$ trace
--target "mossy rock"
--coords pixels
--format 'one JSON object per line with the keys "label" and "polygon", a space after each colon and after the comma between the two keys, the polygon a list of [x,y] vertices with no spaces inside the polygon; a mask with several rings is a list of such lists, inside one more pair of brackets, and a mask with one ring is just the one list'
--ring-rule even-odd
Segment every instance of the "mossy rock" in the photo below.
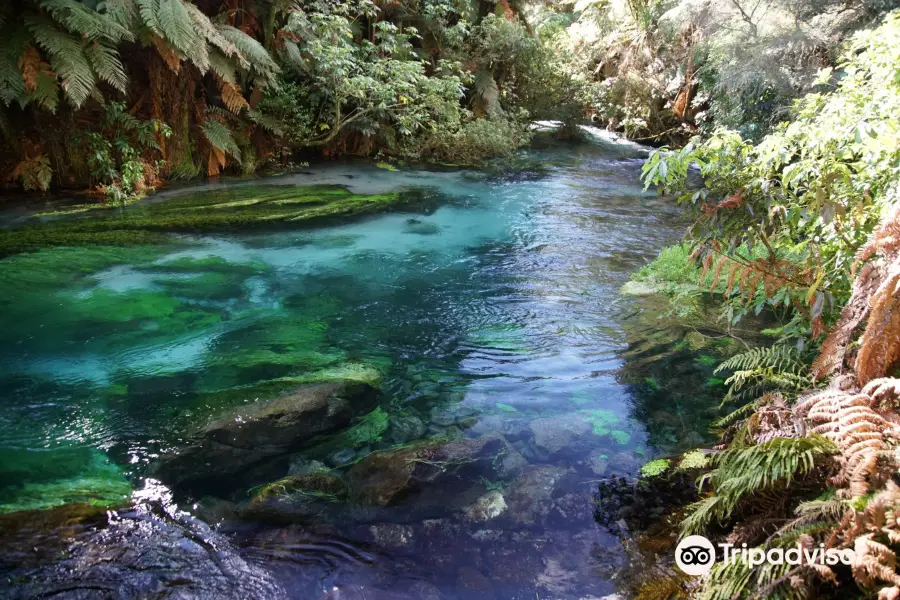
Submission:
{"label": "mossy rock", "polygon": [[308,454],[313,457],[323,458],[345,449],[356,449],[380,442],[389,425],[389,415],[380,406],[371,412],[361,417],[347,429],[310,449]]}
{"label": "mossy rock", "polygon": [[318,472],[300,475],[292,475],[261,487],[255,494],[250,505],[258,505],[290,496],[298,496],[318,500],[333,502],[340,502],[346,500],[348,493],[347,486],[339,476],[326,472]]}
{"label": "mossy rock", "polygon": [[0,256],[30,251],[53,246],[83,246],[87,245],[122,246],[169,243],[171,239],[166,233],[197,233],[223,231],[235,229],[284,227],[315,222],[328,218],[381,211],[403,202],[412,200],[414,196],[392,193],[368,195],[354,194],[340,186],[235,185],[223,189],[181,194],[161,200],[139,203],[123,209],[109,210],[98,209],[88,216],[74,219],[57,219],[42,223],[30,223],[22,227],[0,230]]}
{"label": "mossy rock", "polygon": [[[501,457],[506,447],[503,439],[498,436],[447,442],[441,441],[422,442],[399,448],[371,453],[348,471],[346,477],[351,499],[355,504],[363,506],[384,507],[400,503],[416,494],[430,493],[436,501],[441,498],[448,506],[452,498],[471,487],[463,484],[467,482],[498,479],[502,464]],[[416,504],[416,508],[421,508],[428,504],[424,501]]]}
{"label": "mossy rock", "polygon": [[233,475],[241,473],[265,460],[290,454],[313,444],[322,437],[345,428],[360,414],[375,409],[379,398],[377,390],[367,384],[351,381],[334,382],[302,385],[271,398],[254,398],[252,402],[223,412],[191,436],[186,446],[163,457],[151,470],[157,477],[172,485],[190,484],[218,479],[225,475]]}

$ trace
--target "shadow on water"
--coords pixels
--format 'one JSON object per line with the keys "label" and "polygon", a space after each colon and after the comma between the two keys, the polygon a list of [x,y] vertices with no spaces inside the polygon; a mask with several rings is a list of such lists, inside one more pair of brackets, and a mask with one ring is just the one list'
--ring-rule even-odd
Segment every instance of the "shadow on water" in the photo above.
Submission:
{"label": "shadow on water", "polygon": [[[660,299],[624,297],[618,292],[631,273],[681,236],[678,208],[640,189],[641,149],[604,142],[534,150],[518,166],[489,172],[385,170],[366,165],[337,165],[276,178],[278,185],[347,185],[355,193],[383,193],[401,188],[421,200],[381,214],[337,221],[323,227],[238,230],[174,235],[155,245],[48,248],[0,260],[0,280],[6,290],[0,316],[0,504],[17,524],[17,543],[0,552],[0,568],[12,593],[25,597],[67,577],[75,583],[69,597],[138,597],[183,591],[204,597],[381,598],[589,598],[611,594],[623,561],[620,537],[594,521],[594,492],[600,478],[634,475],[644,461],[705,442],[720,382],[711,373],[716,360],[734,351],[736,342],[712,326],[666,318]],[[309,429],[308,437],[292,437],[276,427],[253,438],[250,423],[301,410],[326,401],[326,414],[290,422]],[[218,184],[161,194],[153,203],[195,192],[199,203],[231,187]],[[154,511],[136,501],[165,483],[175,494]],[[98,507],[90,520],[70,519],[73,505]],[[224,592],[227,582],[246,575],[246,587]],[[41,561],[13,549],[33,544]],[[53,518],[78,525],[62,530]],[[64,540],[66,559],[54,561]],[[125,550],[110,555],[110,542]]]}

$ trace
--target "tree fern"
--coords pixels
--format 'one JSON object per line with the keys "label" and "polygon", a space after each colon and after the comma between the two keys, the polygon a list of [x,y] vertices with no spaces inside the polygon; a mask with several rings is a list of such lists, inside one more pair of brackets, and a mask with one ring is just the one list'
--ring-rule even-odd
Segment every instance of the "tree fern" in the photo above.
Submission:
{"label": "tree fern", "polygon": [[222,82],[233,84],[237,82],[234,64],[225,56],[218,51],[214,49],[209,52],[209,63],[212,71]]}
{"label": "tree fern", "polygon": [[212,23],[208,16],[193,4],[186,2],[185,7],[191,17],[194,29],[198,35],[220,51],[225,57],[231,57],[237,54],[239,49],[222,34],[219,27]]}
{"label": "tree fern", "polygon": [[67,97],[76,108],[80,107],[92,92],[96,83],[96,78],[90,62],[85,54],[83,44],[67,33],[60,30],[46,17],[34,15],[25,16],[25,23],[37,42],[50,55],[50,64],[62,82],[62,87]]}
{"label": "tree fern", "polygon": [[88,40],[106,40],[110,42],[131,41],[135,39],[132,32],[114,19],[89,8],[82,3],[74,0],[42,0],[39,5],[46,10],[56,22],[62,24],[67,30]]}
{"label": "tree fern", "polygon": [[106,82],[119,91],[125,93],[128,79],[125,69],[119,58],[118,52],[114,48],[100,42],[95,41],[85,45],[85,53],[99,78]]}
{"label": "tree fern", "polygon": [[215,148],[233,157],[239,163],[241,163],[241,155],[238,147],[230,130],[221,122],[213,118],[207,118],[201,125],[201,129],[208,142]]}
{"label": "tree fern", "polygon": [[24,102],[26,93],[25,83],[18,63],[24,43],[24,31],[20,28],[16,28],[10,35],[0,35],[0,99],[6,106],[15,101]]}
{"label": "tree fern", "polygon": [[159,37],[164,38],[165,34],[159,21],[158,14],[160,0],[136,0],[141,21],[148,29]]}
{"label": "tree fern", "polygon": [[132,32],[138,14],[137,6],[134,0],[101,0],[97,5],[97,11],[106,15],[115,22]]}
{"label": "tree fern", "polygon": [[47,110],[55,111],[58,105],[59,99],[58,81],[55,74],[50,70],[50,66],[43,59],[37,49],[29,45],[23,54],[20,63],[21,72],[27,94],[27,100],[35,102]]}
{"label": "tree fern", "polygon": [[160,29],[166,39],[186,57],[189,57],[198,50],[199,42],[198,37],[194,29],[191,17],[181,0],[160,0],[156,14]]}
{"label": "tree fern", "polygon": [[257,83],[261,88],[274,84],[274,77],[281,70],[266,50],[258,41],[241,31],[231,26],[222,26],[220,30],[223,36],[237,47],[238,52],[251,72],[256,76]]}

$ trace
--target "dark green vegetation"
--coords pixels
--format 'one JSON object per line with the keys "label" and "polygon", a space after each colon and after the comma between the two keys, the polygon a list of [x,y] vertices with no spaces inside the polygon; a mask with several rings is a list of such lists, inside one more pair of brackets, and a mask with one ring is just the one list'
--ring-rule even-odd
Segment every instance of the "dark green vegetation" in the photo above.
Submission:
{"label": "dark green vegetation", "polygon": [[[702,599],[750,598],[899,597],[900,579],[896,572],[898,488],[896,484],[900,350],[900,306],[896,290],[900,275],[898,181],[900,158],[900,17],[892,13],[879,26],[857,33],[844,45],[841,61],[815,78],[822,91],[806,95],[794,105],[790,118],[755,143],[733,130],[718,130],[679,149],[654,152],[644,167],[644,181],[676,196],[695,219],[685,243],[663,251],[658,260],[638,273],[631,287],[649,286],[669,294],[674,305],[688,314],[707,292],[723,299],[722,322],[732,327],[749,315],[769,314],[777,323],[765,331],[772,341],[723,361],[715,372],[725,380],[720,427],[721,449],[711,457],[698,499],[679,516],[681,535],[702,534],[766,551],[797,546],[851,549],[856,553],[849,567],[834,566],[717,564],[698,592]],[[639,588],[641,598],[695,597],[681,578],[665,575]],[[689,185],[690,168],[698,167],[702,184]],[[656,464],[647,470],[660,477],[664,465]]]}
{"label": "dark green vegetation", "polygon": [[225,171],[247,174],[266,168],[283,169],[308,156],[346,154],[470,164],[490,156],[507,155],[529,141],[529,118],[582,118],[576,78],[560,68],[562,61],[525,20],[519,3],[439,0],[392,3],[357,0],[350,2],[254,0],[235,9],[228,3],[180,0],[17,0],[0,6],[0,135],[4,141],[0,159],[0,174],[29,191],[65,187],[93,188],[112,203],[123,203],[165,180],[213,176]]}
{"label": "dark green vegetation", "polygon": [[756,141],[789,116],[792,102],[806,93],[822,89],[816,75],[819,68],[832,67],[840,60],[840,43],[855,31],[870,27],[886,12],[899,6],[895,0],[861,0],[853,3],[842,0],[581,0],[573,4],[560,4],[546,26],[556,30],[556,44],[570,54],[569,68],[583,78],[585,103],[599,123],[624,132],[630,137],[658,143],[682,144],[697,132],[708,134],[721,126],[736,130],[746,139]]}
{"label": "dark green vegetation", "polygon": [[[319,186],[309,187],[265,185],[232,186],[225,190],[175,196],[162,202],[147,203],[122,211],[109,206],[97,205],[84,218],[57,220],[0,231],[0,256],[55,246],[95,246],[100,245],[123,246],[160,243],[168,240],[167,233],[204,233],[229,230],[239,227],[247,229],[287,227],[319,222],[325,218],[377,212],[401,204],[405,197],[401,194],[357,195],[338,187]],[[224,273],[215,273],[209,284],[222,280]],[[198,261],[192,266],[207,270],[208,264]],[[164,265],[154,268],[166,270]]]}

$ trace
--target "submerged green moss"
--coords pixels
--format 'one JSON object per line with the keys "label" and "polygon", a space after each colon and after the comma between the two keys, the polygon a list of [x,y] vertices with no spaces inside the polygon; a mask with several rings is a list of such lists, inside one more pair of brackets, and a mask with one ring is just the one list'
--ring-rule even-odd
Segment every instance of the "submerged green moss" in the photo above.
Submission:
{"label": "submerged green moss", "polygon": [[250,276],[262,274],[271,270],[270,266],[261,262],[231,262],[217,256],[204,257],[206,258],[182,257],[146,266],[145,270],[169,273],[212,273]]}
{"label": "submerged green moss", "polygon": [[138,244],[157,244],[170,241],[166,233],[196,233],[228,230],[239,226],[243,228],[282,226],[332,217],[380,211],[398,203],[405,197],[397,193],[366,195],[353,194],[339,186],[305,186],[242,185],[191,194],[186,193],[159,201],[144,202],[125,208],[97,210],[87,217],[71,219],[58,219],[0,231],[0,256],[8,255],[53,246],[76,246],[93,245],[132,246]]}
{"label": "submerged green moss", "polygon": [[671,467],[671,462],[667,459],[656,459],[658,460],[651,461],[643,465],[640,470],[641,476],[645,478],[654,478],[666,472]]}
{"label": "submerged green moss", "polygon": [[167,278],[161,278],[154,281],[173,295],[178,297],[202,300],[223,300],[241,295],[243,291],[243,277],[235,277],[229,274],[210,272],[195,275],[191,277]]}
{"label": "submerged green moss", "polygon": [[117,466],[113,464],[100,452],[85,448],[65,448],[51,451],[18,451],[4,450],[1,454],[3,471],[0,475],[0,514],[29,510],[41,510],[67,504],[88,504],[93,506],[108,507],[120,505],[128,499],[132,490],[131,486]]}

